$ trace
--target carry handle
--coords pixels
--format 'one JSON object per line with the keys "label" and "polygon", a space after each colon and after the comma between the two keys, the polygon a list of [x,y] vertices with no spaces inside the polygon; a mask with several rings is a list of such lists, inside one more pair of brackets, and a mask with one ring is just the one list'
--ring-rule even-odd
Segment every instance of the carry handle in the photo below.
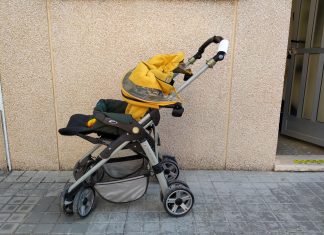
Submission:
{"label": "carry handle", "polygon": [[220,43],[219,45],[217,54],[212,58],[206,62],[209,68],[213,68],[213,67],[218,61],[222,61],[224,59],[226,54],[227,54],[229,45],[229,41],[225,39],[223,39]]}
{"label": "carry handle", "polygon": [[202,55],[207,47],[211,44],[213,43],[217,44],[223,40],[224,39],[220,36],[214,36],[210,38],[206,41],[206,42],[202,44],[203,45],[199,47],[198,51],[193,57],[195,60],[203,58],[202,57]]}

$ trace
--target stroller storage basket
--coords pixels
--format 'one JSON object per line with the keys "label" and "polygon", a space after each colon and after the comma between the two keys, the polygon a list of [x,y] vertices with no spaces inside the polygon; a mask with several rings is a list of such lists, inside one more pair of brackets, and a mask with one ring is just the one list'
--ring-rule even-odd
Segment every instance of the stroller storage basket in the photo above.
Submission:
{"label": "stroller storage basket", "polygon": [[128,202],[136,200],[143,196],[145,194],[148,184],[148,177],[145,175],[141,175],[143,176],[140,176],[129,178],[123,180],[111,181],[112,182],[97,183],[95,186],[96,191],[100,194],[100,196],[109,201],[114,202]]}
{"label": "stroller storage basket", "polygon": [[103,177],[101,181],[95,184],[95,188],[98,193],[105,199],[112,202],[128,202],[136,200],[143,196],[146,191],[148,185],[149,175],[148,166],[148,162],[146,158],[139,155],[134,155],[136,156],[131,156],[115,158],[110,159],[103,167]]}

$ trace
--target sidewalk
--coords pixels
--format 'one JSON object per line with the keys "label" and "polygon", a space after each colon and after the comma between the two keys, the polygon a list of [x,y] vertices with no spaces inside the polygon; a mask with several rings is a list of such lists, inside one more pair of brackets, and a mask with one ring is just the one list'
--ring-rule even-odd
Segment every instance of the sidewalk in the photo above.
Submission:
{"label": "sidewalk", "polygon": [[187,234],[275,234],[279,235],[290,234],[303,234],[307,235],[324,234],[324,173],[285,173],[263,172],[225,171],[182,171],[180,178],[187,181],[195,196],[195,204],[192,212],[183,218],[173,218],[167,215],[159,198],[159,185],[155,182],[150,184],[146,195],[138,201],[124,204],[112,204],[97,197],[97,208],[86,219],[81,219],[74,216],[67,216],[61,213],[57,195],[61,192],[65,182],[72,181],[72,172],[27,171],[16,171],[7,176],[0,176],[0,234]]}

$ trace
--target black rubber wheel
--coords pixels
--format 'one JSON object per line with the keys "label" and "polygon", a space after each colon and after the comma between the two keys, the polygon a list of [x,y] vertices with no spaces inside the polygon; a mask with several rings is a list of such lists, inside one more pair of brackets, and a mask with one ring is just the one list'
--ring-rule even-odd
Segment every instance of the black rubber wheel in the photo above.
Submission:
{"label": "black rubber wheel", "polygon": [[169,187],[183,186],[189,188],[188,184],[185,182],[181,180],[176,179],[176,180],[169,181],[168,184]]}
{"label": "black rubber wheel", "polygon": [[166,159],[167,160],[171,160],[176,162],[177,163],[178,163],[175,157],[170,155],[163,155],[162,158],[162,160]]}
{"label": "black rubber wheel", "polygon": [[[181,180],[180,180],[176,179],[178,180],[173,180],[169,182],[168,181],[168,186],[170,187],[183,186],[189,188],[188,184],[185,182]],[[160,201],[163,202],[163,194],[161,190],[160,193]]]}
{"label": "black rubber wheel", "polygon": [[165,178],[170,182],[177,179],[178,178],[180,173],[179,168],[177,162],[169,159],[163,159],[161,163],[163,167],[164,171]]}
{"label": "black rubber wheel", "polygon": [[95,203],[95,192],[92,187],[81,187],[75,196],[73,202],[73,213],[78,215],[82,218],[88,216],[94,207]]}
{"label": "black rubber wheel", "polygon": [[61,194],[60,195],[60,205],[62,209],[63,212],[68,215],[72,215],[73,213],[73,201],[68,201],[66,197],[69,187],[73,184],[71,183],[67,183],[64,188]]}
{"label": "black rubber wheel", "polygon": [[166,195],[163,200],[163,204],[165,209],[168,214],[174,217],[180,217],[186,215],[192,208],[194,204],[194,197],[192,193],[189,188],[182,186],[176,186],[174,187],[170,187],[167,192]]}
{"label": "black rubber wheel", "polygon": [[73,169],[73,175],[75,180],[78,180],[86,172],[89,165],[90,164],[93,162],[91,155],[88,155],[88,156],[81,160],[77,161]]}

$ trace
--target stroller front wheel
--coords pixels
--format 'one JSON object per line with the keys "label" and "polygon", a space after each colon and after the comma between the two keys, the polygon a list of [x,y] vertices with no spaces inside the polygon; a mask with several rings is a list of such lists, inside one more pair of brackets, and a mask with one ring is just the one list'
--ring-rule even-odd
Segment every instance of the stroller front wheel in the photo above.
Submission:
{"label": "stroller front wheel", "polygon": [[180,173],[178,165],[176,161],[169,159],[163,159],[162,162],[161,161],[164,171],[165,178],[169,181],[172,181],[177,179]]}
{"label": "stroller front wheel", "polygon": [[181,185],[176,186],[172,187],[169,188],[167,193],[163,200],[163,204],[165,209],[168,214],[174,217],[180,217],[185,215],[192,209],[194,202],[194,197],[192,193],[189,188],[186,187]]}
{"label": "stroller front wheel", "polygon": [[94,207],[95,201],[95,192],[92,187],[81,187],[75,196],[73,202],[73,212],[81,217],[85,217],[89,215],[91,211]]}
{"label": "stroller front wheel", "polygon": [[67,198],[67,193],[69,188],[72,184],[73,183],[69,183],[67,184],[66,184],[61,194],[60,195],[60,204],[62,209],[64,213],[68,215],[72,215],[73,213],[73,201],[68,201]]}

